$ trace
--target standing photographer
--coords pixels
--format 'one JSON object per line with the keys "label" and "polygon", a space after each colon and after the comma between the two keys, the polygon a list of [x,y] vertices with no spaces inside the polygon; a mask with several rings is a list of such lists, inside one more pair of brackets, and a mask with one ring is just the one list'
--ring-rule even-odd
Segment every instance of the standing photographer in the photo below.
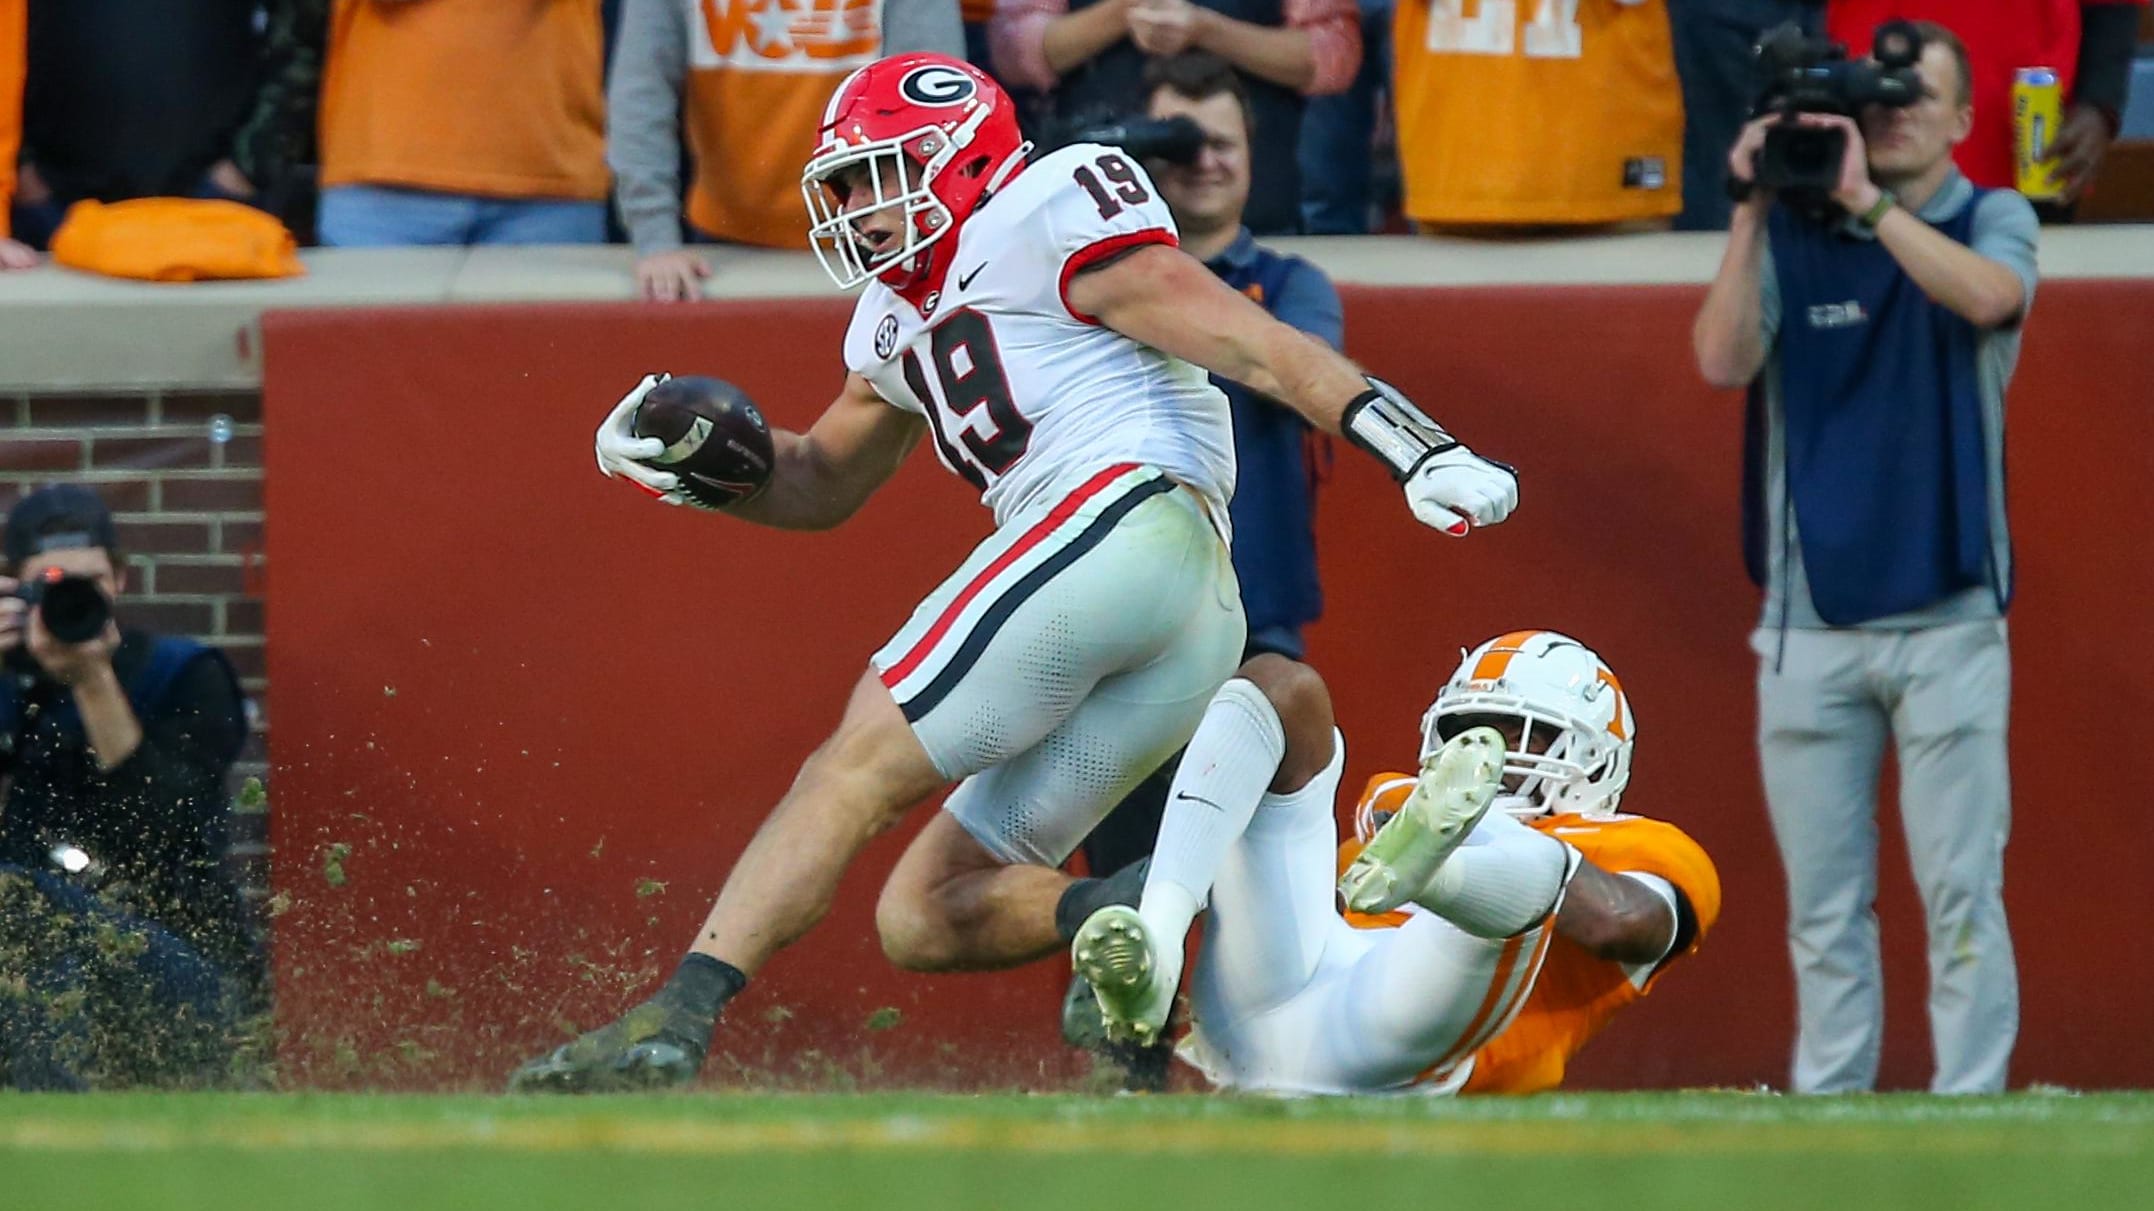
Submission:
{"label": "standing photographer", "polygon": [[[2035,214],[2017,193],[1976,189],[1953,167],[1952,152],[1973,126],[1966,53],[1951,31],[1921,22],[1913,104],[1863,108],[1859,119],[1808,112],[1784,120],[1845,139],[1836,181],[1819,196],[1779,197],[1761,185],[1735,211],[1728,249],[1693,329],[1700,373],[1714,387],[1749,387],[1745,515],[1749,570],[1767,591],[1756,648],[1760,754],[1769,812],[1786,871],[1800,1018],[1792,1085],[1800,1093],[1870,1089],[1877,1073],[1882,1006],[1875,897],[1876,785],[1887,736],[1897,744],[1903,826],[1928,925],[1935,1092],[1988,1093],[2003,1088],[2018,1021],[2016,973],[2000,889],[2009,807],[2006,731],[2010,682],[2004,616],[2013,585],[2003,486],[2003,399],[2035,284]],[[1730,157],[1733,177],[1752,183],[1776,116],[1746,126]]]}
{"label": "standing photographer", "polygon": [[4,531],[5,574],[0,580],[0,776],[8,783],[0,823],[0,977],[0,1088],[67,1088],[216,1080],[228,1066],[237,1012],[258,988],[260,956],[239,887],[223,872],[228,829],[225,779],[247,733],[238,681],[224,655],[192,641],[121,628],[111,617],[111,601],[124,587],[111,516],[94,491],[60,484],[30,493],[9,512]]}

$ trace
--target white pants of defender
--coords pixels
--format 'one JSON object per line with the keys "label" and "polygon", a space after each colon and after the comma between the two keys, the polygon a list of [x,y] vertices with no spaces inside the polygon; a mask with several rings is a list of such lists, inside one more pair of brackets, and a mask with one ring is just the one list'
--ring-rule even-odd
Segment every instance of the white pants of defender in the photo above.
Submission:
{"label": "white pants of defender", "polygon": [[976,548],[961,567],[929,596],[873,662],[940,773],[960,784],[943,806],[985,848],[1006,862],[1058,866],[1129,791],[1190,739],[1212,696],[1237,667],[1246,628],[1228,550],[1197,496],[1150,467],[1126,464],[1100,470],[1073,492],[1010,520]]}
{"label": "white pants of defender", "polygon": [[2002,898],[2003,858],[2011,814],[2006,736],[2010,687],[2005,624],[1990,620],[1903,631],[1793,630],[1756,632],[1759,750],[1769,813],[1789,886],[1789,944],[1797,981],[1799,1026],[1791,1081],[1797,1093],[1868,1091],[1876,1081],[1884,1019],[1877,915],[1877,787],[1887,739],[1896,744],[1902,826],[1928,929],[1930,1023],[1937,1065],[1931,1087],[1937,1093],[1991,1093],[2003,1089],[2018,1026],[2017,971]]}
{"label": "white pants of defender", "polygon": [[1252,1091],[1298,1094],[1342,1094],[1391,1091],[1436,1094],[1455,1092],[1471,1074],[1471,1054],[1507,1026],[1533,986],[1544,951],[1544,924],[1507,940],[1474,937],[1432,913],[1418,912],[1399,928],[1358,930],[1335,911],[1336,830],[1331,806],[1345,762],[1342,742],[1330,766],[1300,793],[1266,801],[1227,857],[1212,892],[1202,946],[1189,988],[1196,1028],[1181,1055],[1217,1084]]}

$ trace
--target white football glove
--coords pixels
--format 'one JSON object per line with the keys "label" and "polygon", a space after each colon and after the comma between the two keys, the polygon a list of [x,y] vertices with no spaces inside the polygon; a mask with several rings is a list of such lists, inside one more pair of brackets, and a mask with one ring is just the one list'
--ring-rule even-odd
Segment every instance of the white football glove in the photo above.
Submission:
{"label": "white football glove", "polygon": [[644,462],[664,452],[664,443],[657,438],[637,437],[633,428],[636,409],[646,394],[657,385],[670,379],[670,374],[659,373],[646,375],[611,411],[596,432],[594,447],[598,468],[605,476],[623,478],[640,491],[666,504],[706,508],[680,489],[680,480],[676,474],[653,467]]}
{"label": "white football glove", "polygon": [[1455,537],[1465,536],[1472,527],[1492,526],[1505,520],[1518,505],[1518,483],[1515,471],[1509,465],[1478,455],[1464,445],[1458,445],[1427,456],[1402,486],[1412,513],[1424,524]]}
{"label": "white football glove", "polygon": [[1516,508],[1518,493],[1517,475],[1509,465],[1478,455],[1460,443],[1393,386],[1372,376],[1364,376],[1369,388],[1348,404],[1341,421],[1345,438],[1385,463],[1402,485],[1411,511],[1420,522],[1454,537],[1465,536],[1472,527],[1499,524]]}

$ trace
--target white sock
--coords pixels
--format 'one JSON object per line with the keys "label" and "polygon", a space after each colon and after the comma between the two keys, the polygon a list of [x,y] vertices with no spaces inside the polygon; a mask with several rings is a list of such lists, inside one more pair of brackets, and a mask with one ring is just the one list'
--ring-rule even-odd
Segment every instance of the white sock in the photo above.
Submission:
{"label": "white sock", "polygon": [[1174,953],[1160,956],[1178,966],[1180,951],[1191,923],[1206,901],[1227,852],[1247,827],[1285,755],[1285,736],[1277,712],[1254,683],[1238,678],[1227,681],[1213,698],[1187,748],[1169,792],[1162,823],[1138,911],[1158,944]]}
{"label": "white sock", "polygon": [[[1333,738],[1334,752],[1326,767],[1298,789],[1288,792],[1264,792],[1244,833],[1251,837],[1273,835],[1278,832],[1308,831],[1309,820],[1320,819],[1324,830],[1335,839],[1336,831],[1335,810],[1338,785],[1343,774],[1345,755],[1345,741],[1342,733],[1334,727]],[[1324,858],[1327,868],[1335,866],[1335,854],[1327,850]]]}
{"label": "white sock", "polygon": [[1571,848],[1555,838],[1531,828],[1499,810],[1492,810],[1453,854],[1441,865],[1415,902],[1445,918],[1466,932],[1484,938],[1509,938],[1542,921],[1554,909],[1572,871]]}

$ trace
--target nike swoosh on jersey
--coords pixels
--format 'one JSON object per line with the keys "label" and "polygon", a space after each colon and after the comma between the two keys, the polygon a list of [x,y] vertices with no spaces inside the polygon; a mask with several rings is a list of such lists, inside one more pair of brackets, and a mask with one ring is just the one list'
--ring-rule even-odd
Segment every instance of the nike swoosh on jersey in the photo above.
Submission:
{"label": "nike swoosh on jersey", "polygon": [[1177,793],[1174,797],[1176,801],[1185,800],[1197,802],[1218,811],[1223,812],[1225,808],[1210,799],[1194,795],[1185,791]]}
{"label": "nike swoosh on jersey", "polygon": [[986,268],[986,262],[974,267],[970,273],[960,276],[957,283],[960,290],[967,289],[972,281]]}

